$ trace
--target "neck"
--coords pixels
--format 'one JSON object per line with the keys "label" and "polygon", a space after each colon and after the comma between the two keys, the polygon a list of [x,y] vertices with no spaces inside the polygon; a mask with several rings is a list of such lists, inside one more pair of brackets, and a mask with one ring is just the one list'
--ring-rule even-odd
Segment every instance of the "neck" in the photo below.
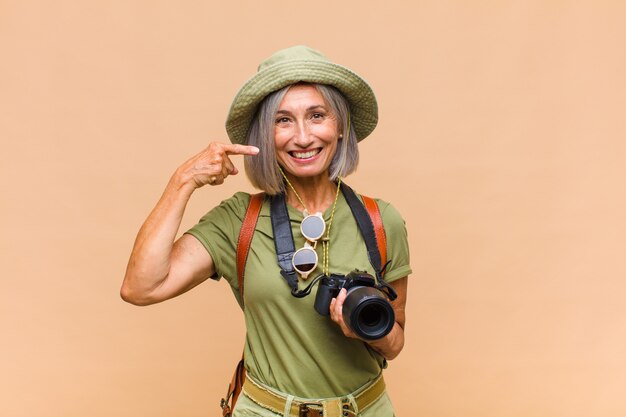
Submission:
{"label": "neck", "polygon": [[302,204],[291,188],[287,184],[286,193],[287,203],[301,211],[305,209],[311,214],[318,212],[323,212],[333,204],[336,195],[337,185],[329,179],[327,175],[307,178],[295,177],[287,174],[287,178],[306,207],[302,207]]}

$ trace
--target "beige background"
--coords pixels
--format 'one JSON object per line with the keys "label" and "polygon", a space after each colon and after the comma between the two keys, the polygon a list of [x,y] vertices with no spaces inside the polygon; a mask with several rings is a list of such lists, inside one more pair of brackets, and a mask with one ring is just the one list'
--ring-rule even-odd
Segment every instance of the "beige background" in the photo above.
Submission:
{"label": "beige background", "polygon": [[[559,1],[513,2],[480,1],[380,2],[349,1],[285,2],[46,1],[2,0],[0,6],[1,267],[0,292],[0,415],[10,417],[66,416],[218,416],[217,404],[241,350],[244,336],[241,317],[225,283],[206,283],[187,294],[158,306],[139,308],[123,303],[117,295],[134,235],[177,165],[213,140],[226,140],[223,124],[232,96],[263,59],[279,48],[304,43],[324,51],[332,59],[356,70],[372,83],[380,102],[380,125],[363,144],[360,170],[347,181],[362,192],[392,201],[406,218],[412,253],[406,348],[385,375],[400,416],[626,416],[626,221],[625,216],[626,2]],[[208,209],[237,190],[251,190],[242,174],[221,187],[201,189],[193,198],[183,223],[188,228]]]}

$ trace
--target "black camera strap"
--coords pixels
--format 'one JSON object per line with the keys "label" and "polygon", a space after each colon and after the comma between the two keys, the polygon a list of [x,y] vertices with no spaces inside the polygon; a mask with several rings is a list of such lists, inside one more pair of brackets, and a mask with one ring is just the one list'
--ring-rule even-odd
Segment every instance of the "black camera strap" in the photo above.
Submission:
{"label": "black camera strap", "polygon": [[377,240],[376,233],[373,221],[365,207],[361,201],[350,187],[342,183],[341,188],[343,193],[363,236],[368,253],[368,257],[376,275],[376,281],[379,289],[385,292],[391,300],[395,300],[397,296],[395,289],[388,284],[383,278],[383,274],[390,262],[389,260],[382,266],[381,254]]}
{"label": "black camera strap", "polygon": [[[281,193],[270,198],[270,206],[271,220],[278,263],[281,269],[281,274],[288,284],[294,296],[298,296],[298,279],[291,260],[296,250],[286,203],[285,194]],[[383,286],[387,286],[381,275],[385,266],[381,265],[381,256],[379,251],[373,222],[363,204],[351,188],[342,182],[340,188],[349,206],[365,242],[368,254],[368,258],[375,272],[377,283]],[[310,292],[310,284],[307,288]]]}
{"label": "black camera strap", "polygon": [[295,252],[295,246],[284,193],[270,197],[270,204],[271,222],[273,231],[275,248],[278,262],[281,270],[281,274],[288,284],[293,293],[297,291],[298,283],[297,275],[292,263],[292,259]]}
{"label": "black camera strap", "polygon": [[379,251],[374,228],[372,221],[364,206],[350,187],[343,183],[341,185],[341,190],[352,212],[361,233],[364,239],[367,250],[369,260],[376,274],[377,283],[382,281],[382,274],[381,256]]}

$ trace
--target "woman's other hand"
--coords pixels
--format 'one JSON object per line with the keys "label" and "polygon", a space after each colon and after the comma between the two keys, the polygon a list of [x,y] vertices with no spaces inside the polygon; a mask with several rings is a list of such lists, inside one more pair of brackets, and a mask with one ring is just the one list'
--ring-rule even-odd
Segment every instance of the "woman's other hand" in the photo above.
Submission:
{"label": "woman's other hand", "polygon": [[330,318],[339,325],[342,331],[346,337],[362,340],[388,360],[395,358],[400,352],[404,345],[405,308],[406,304],[408,278],[404,277],[390,283],[396,292],[398,296],[391,304],[394,310],[396,321],[390,333],[383,338],[372,341],[365,340],[360,338],[348,327],[343,318],[342,310],[347,294],[346,289],[342,289],[337,296],[331,300],[330,309]]}
{"label": "woman's other hand", "polygon": [[217,142],[211,142],[205,149],[182,164],[176,171],[175,176],[180,185],[190,187],[194,189],[199,188],[205,185],[219,185],[223,183],[226,177],[230,175],[235,175],[239,172],[230,159],[230,155],[257,155],[259,151],[257,147],[238,144],[229,144]]}
{"label": "woman's other hand", "polygon": [[360,339],[347,325],[344,321],[342,311],[345,300],[347,296],[347,290],[344,288],[340,290],[340,291],[336,298],[332,298],[329,309],[330,313],[330,318],[337,324],[338,324],[345,336],[351,338]]}

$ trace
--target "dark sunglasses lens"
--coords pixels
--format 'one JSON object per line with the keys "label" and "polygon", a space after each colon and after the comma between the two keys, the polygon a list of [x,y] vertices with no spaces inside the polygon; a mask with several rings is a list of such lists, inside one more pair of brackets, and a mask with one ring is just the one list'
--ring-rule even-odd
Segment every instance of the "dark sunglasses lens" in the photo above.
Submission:
{"label": "dark sunglasses lens", "polygon": [[324,232],[325,226],[324,220],[320,216],[310,215],[303,219],[301,225],[301,230],[304,237],[310,240],[316,240],[320,238]]}
{"label": "dark sunglasses lens", "polygon": [[316,254],[314,250],[310,248],[305,248],[298,251],[294,254],[293,261],[294,266],[298,271],[303,272],[308,272],[312,271],[315,267],[317,262],[317,258]]}

